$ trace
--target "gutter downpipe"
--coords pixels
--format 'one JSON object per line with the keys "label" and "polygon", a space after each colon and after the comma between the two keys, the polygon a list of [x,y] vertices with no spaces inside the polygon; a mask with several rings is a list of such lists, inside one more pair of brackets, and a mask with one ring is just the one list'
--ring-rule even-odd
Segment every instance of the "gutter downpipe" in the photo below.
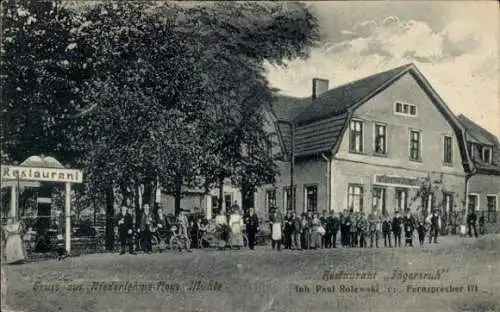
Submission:
{"label": "gutter downpipe", "polygon": [[477,168],[474,167],[471,173],[466,174],[465,179],[465,207],[466,213],[469,213],[468,208],[469,210],[469,199],[468,195],[469,191],[469,182],[470,178],[477,174]]}
{"label": "gutter downpipe", "polygon": [[321,155],[323,159],[327,162],[328,168],[328,172],[327,191],[328,207],[328,211],[330,212],[332,208],[331,195],[332,190],[331,189],[331,160],[324,154],[326,153],[322,153]]}

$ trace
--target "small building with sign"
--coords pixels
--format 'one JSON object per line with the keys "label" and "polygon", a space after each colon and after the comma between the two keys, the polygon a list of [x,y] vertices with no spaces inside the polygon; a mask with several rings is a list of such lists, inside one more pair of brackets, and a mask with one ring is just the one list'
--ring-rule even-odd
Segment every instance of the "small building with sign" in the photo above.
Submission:
{"label": "small building with sign", "polygon": [[472,175],[468,182],[468,208],[476,210],[479,218],[483,218],[486,232],[500,232],[500,219],[498,213],[498,208],[500,197],[500,144],[497,137],[465,116],[459,114],[458,118],[466,130],[466,135],[468,146],[468,151],[475,168],[473,177]]}
{"label": "small building with sign", "polygon": [[396,211],[410,209],[415,212],[425,210],[430,206],[427,199],[417,197],[418,191],[428,181],[434,189],[433,207],[442,209],[444,214],[465,209],[466,202],[465,180],[471,166],[466,148],[465,133],[462,125],[415,65],[409,64],[331,89],[327,80],[313,79],[312,97],[303,98],[280,97],[270,108],[276,143],[281,173],[275,184],[265,186],[255,194],[255,206],[267,209],[273,206],[283,209],[292,208],[290,169],[293,160],[293,181],[295,192],[295,210],[299,213],[306,211],[341,210],[347,209],[369,212],[374,208],[391,215]]}

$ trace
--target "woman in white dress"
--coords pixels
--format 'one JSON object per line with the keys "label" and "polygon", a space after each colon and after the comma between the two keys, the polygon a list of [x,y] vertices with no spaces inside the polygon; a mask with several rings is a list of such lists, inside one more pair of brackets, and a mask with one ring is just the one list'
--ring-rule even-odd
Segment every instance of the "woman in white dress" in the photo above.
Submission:
{"label": "woman in white dress", "polygon": [[27,257],[25,247],[22,240],[21,236],[23,229],[21,222],[9,219],[4,229],[5,242],[5,263],[12,264],[21,263],[25,262]]}
{"label": "woman in white dress", "polygon": [[229,223],[231,233],[230,240],[230,245],[233,247],[241,248],[244,244],[243,239],[243,219],[240,213],[239,209],[235,210],[234,210],[230,216]]}
{"label": "woman in white dress", "polygon": [[274,213],[273,213],[271,218],[272,228],[272,248],[274,249],[276,248],[279,252],[281,249],[282,231],[283,217],[280,211],[280,210],[275,208]]}

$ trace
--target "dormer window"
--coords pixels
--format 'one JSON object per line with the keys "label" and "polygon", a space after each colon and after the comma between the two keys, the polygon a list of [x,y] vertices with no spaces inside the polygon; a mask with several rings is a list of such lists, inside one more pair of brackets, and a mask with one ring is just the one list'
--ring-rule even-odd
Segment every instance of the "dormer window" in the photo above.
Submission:
{"label": "dormer window", "polygon": [[492,148],[490,147],[483,147],[482,150],[482,160],[484,163],[491,164],[492,160]]}
{"label": "dormer window", "polygon": [[417,115],[417,106],[413,104],[406,103],[397,101],[396,103],[395,101],[394,112],[397,115],[416,117]]}

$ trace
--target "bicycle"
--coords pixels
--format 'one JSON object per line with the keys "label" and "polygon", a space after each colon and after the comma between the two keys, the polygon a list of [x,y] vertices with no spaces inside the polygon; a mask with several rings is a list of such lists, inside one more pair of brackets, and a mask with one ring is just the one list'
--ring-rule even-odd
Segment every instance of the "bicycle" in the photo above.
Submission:
{"label": "bicycle", "polygon": [[170,237],[169,244],[169,249],[172,250],[177,250],[181,251],[184,249],[188,249],[186,250],[190,251],[190,239],[184,234],[182,234],[178,233],[178,227],[175,225],[171,227],[171,232],[172,236]]}

